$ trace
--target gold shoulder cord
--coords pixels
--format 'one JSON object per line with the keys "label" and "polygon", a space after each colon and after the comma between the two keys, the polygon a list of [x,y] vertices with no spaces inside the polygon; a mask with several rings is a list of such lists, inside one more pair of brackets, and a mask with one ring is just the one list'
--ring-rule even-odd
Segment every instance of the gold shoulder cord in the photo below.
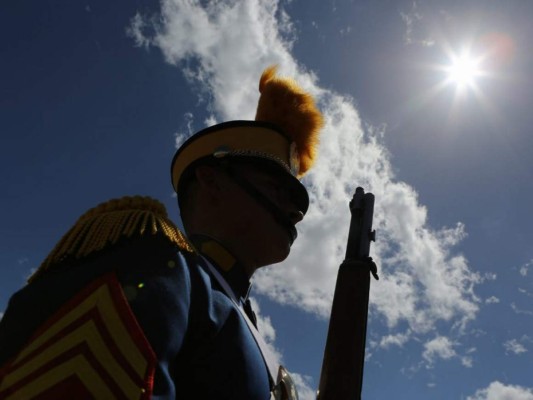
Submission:
{"label": "gold shoulder cord", "polygon": [[182,233],[168,217],[165,206],[159,201],[149,197],[137,196],[108,200],[89,210],[79,218],[75,224],[61,239],[33,275],[28,279],[29,283],[56,264],[68,257],[80,259],[90,254],[103,249],[114,244],[122,237],[141,236],[151,234],[162,233],[182,250],[192,252],[193,248]]}

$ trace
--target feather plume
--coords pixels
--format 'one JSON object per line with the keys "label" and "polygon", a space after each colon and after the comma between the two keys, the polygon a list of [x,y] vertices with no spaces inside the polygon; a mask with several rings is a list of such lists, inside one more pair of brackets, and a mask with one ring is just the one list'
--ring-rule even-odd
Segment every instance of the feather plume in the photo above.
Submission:
{"label": "feather plume", "polygon": [[322,115],[316,106],[313,97],[292,80],[287,78],[276,77],[277,66],[271,66],[264,71],[261,77],[259,86],[260,96],[255,120],[273,123],[283,130],[296,144],[300,159],[299,177],[303,176],[312,166],[316,159],[319,140],[319,132],[324,123]]}

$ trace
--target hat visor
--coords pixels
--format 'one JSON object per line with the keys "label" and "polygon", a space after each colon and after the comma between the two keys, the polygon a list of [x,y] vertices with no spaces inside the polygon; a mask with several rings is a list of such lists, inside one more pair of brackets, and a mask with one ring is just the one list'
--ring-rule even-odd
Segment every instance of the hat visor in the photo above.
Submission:
{"label": "hat visor", "polygon": [[289,191],[289,195],[292,203],[305,215],[309,206],[309,196],[306,188],[298,179],[277,163],[271,160],[258,157],[249,157],[231,156],[231,162],[236,164],[257,166],[260,170],[273,175],[278,179],[282,180],[282,185]]}

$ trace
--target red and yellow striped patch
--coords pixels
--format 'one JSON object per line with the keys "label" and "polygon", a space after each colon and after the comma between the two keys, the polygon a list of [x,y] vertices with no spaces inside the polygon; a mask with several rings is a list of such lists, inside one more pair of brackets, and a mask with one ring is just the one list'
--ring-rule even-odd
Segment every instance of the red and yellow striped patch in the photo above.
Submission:
{"label": "red and yellow striped patch", "polygon": [[44,324],[27,344],[10,363],[0,371],[0,399],[56,399],[66,397],[80,399],[147,399],[151,397],[156,357],[134,316],[114,274],[109,274],[92,283],[72,299]]}

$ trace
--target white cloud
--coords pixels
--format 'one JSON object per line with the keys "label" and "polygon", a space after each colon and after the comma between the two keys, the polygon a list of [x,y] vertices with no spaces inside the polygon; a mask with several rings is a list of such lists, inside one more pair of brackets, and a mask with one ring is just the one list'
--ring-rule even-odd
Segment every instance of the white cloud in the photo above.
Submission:
{"label": "white cloud", "polygon": [[512,310],[517,314],[521,314],[526,315],[533,316],[533,311],[521,309],[513,302],[511,305]]}
{"label": "white cloud", "polygon": [[504,343],[503,345],[506,351],[507,352],[511,352],[515,354],[519,354],[527,352],[527,349],[520,343],[515,339],[513,339]]}
{"label": "white cloud", "polygon": [[300,400],[316,400],[316,391],[312,387],[312,379],[308,376],[290,372],[291,377],[293,380],[297,388],[298,396]]}
{"label": "white cloud", "polygon": [[515,385],[505,385],[498,381],[494,381],[486,388],[477,390],[473,396],[467,397],[467,400],[533,400],[533,389]]}
{"label": "white cloud", "polygon": [[[507,354],[509,353],[513,353],[517,355],[524,353],[528,351],[524,345],[518,340],[516,339],[511,339],[504,343],[503,345]],[[522,338],[523,342],[524,338]]]}
{"label": "white cloud", "polygon": [[453,347],[454,347],[454,343],[450,341],[447,337],[442,336],[438,336],[433,339],[429,341],[424,344],[424,351],[422,356],[426,361],[428,367],[432,367],[436,359],[442,359],[447,360],[456,356],[457,354]]}
{"label": "white cloud", "polygon": [[416,0],[412,4],[410,11],[406,12],[400,12],[400,16],[405,25],[404,41],[406,45],[411,45],[416,44],[421,45],[425,47],[430,47],[434,45],[435,41],[426,33],[421,32],[424,26],[420,23],[423,21],[423,15],[419,10]]}
{"label": "white cloud", "polygon": [[465,357],[461,357],[461,364],[466,367],[468,368],[472,368],[473,366],[473,358],[469,356],[463,356]]}
{"label": "white cloud", "polygon": [[526,277],[528,273],[529,269],[533,264],[533,259],[523,265],[519,268],[519,272],[521,276]]}
{"label": "white cloud", "polygon": [[286,72],[292,75],[296,72],[296,66],[289,53],[292,37],[292,24],[276,0],[208,2],[203,6],[197,1],[163,0],[161,4],[161,23],[156,23],[154,18],[144,18],[137,14],[132,20],[128,31],[139,45],[154,45],[162,51],[166,61],[180,67],[187,78],[201,90],[203,94],[208,93],[212,109],[221,119],[242,118],[253,118],[257,96],[258,78],[266,65],[277,62],[291,69]]}
{"label": "white cloud", "polygon": [[488,298],[485,301],[485,303],[490,304],[495,304],[500,302],[500,299],[494,296],[492,296]]}
{"label": "white cloud", "polygon": [[496,273],[492,273],[488,272],[482,275],[484,276],[481,278],[485,281],[495,281],[497,279],[497,275]]}
{"label": "white cloud", "polygon": [[386,349],[392,347],[390,346],[395,346],[402,347],[409,340],[410,336],[410,332],[408,331],[409,332],[387,335],[382,337],[379,346]]}
{"label": "white cloud", "polygon": [[423,363],[428,369],[433,367],[437,360],[449,360],[453,358],[458,358],[463,366],[467,368],[472,368],[474,361],[472,354],[477,350],[474,348],[470,348],[465,351],[466,355],[461,355],[455,350],[459,345],[458,343],[451,340],[447,337],[443,336],[437,336],[424,344],[424,350],[422,354],[424,361]]}
{"label": "white cloud", "polygon": [[182,125],[178,131],[174,133],[175,141],[175,147],[178,148],[191,136],[194,134],[194,127],[193,129],[194,121],[194,114],[190,112],[186,112],[183,117],[183,121]]}
{"label": "white cloud", "polygon": [[130,20],[130,25],[127,29],[126,33],[132,38],[134,39],[136,46],[141,47],[148,48],[151,44],[151,40],[144,34],[144,30],[148,27],[148,23],[146,22],[144,17],[138,13]]}
{"label": "white cloud", "polygon": [[474,360],[472,356],[472,354],[476,352],[478,350],[474,347],[471,347],[465,351],[466,356],[462,356],[461,359],[461,361],[462,365],[468,368],[471,368],[473,365]]}
{"label": "white cloud", "polygon": [[270,351],[279,364],[283,364],[283,357],[281,352],[275,347],[276,332],[272,324],[269,316],[265,316],[261,315],[261,309],[259,304],[255,298],[250,298],[251,304],[257,319],[257,328],[261,335],[264,339]]}
{"label": "white cloud", "polygon": [[380,140],[382,132],[363,130],[359,114],[350,97],[320,87],[315,76],[298,63],[290,53],[295,36],[290,18],[279,6],[277,0],[237,0],[222,2],[207,2],[202,6],[199,1],[162,0],[160,18],[134,16],[128,31],[138,45],[159,47],[167,62],[180,68],[202,98],[206,98],[210,120],[253,119],[258,98],[257,83],[262,70],[269,65],[279,63],[281,74],[293,77],[316,96],[326,119],[317,165],[304,180],[310,192],[311,207],[304,221],[299,226],[300,238],[295,244],[291,256],[283,264],[264,269],[255,276],[255,289],[280,303],[288,304],[328,318],[338,267],[343,259],[350,215],[348,205],[356,185],[376,194],[374,225],[378,232],[378,241],[373,248],[373,256],[380,268],[381,281],[371,284],[371,317],[379,319],[392,329],[402,322],[406,323],[411,334],[432,332],[437,321],[447,321],[451,327],[462,328],[476,316],[480,301],[474,294],[474,286],[483,281],[479,274],[472,272],[464,256],[453,253],[453,246],[466,237],[463,224],[436,229],[427,225],[427,208],[420,204],[414,188],[395,179],[388,152]]}

